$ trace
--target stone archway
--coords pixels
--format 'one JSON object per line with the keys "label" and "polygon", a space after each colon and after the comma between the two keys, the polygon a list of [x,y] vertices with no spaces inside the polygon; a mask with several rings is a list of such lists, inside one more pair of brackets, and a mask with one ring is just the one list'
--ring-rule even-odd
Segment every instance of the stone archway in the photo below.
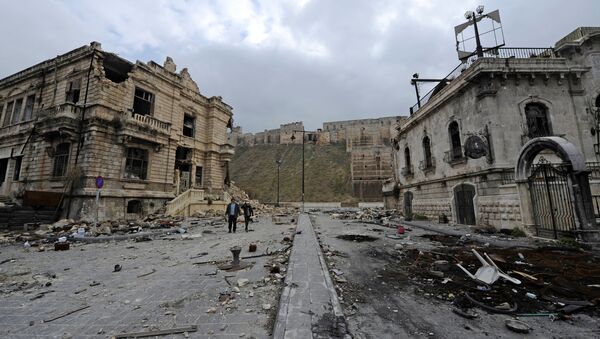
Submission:
{"label": "stone archway", "polygon": [[[587,241],[596,241],[598,235],[593,208],[592,199],[584,157],[575,145],[562,137],[539,137],[531,140],[524,145],[520,152],[515,169],[515,179],[519,195],[523,225],[531,229],[538,226],[534,214],[535,206],[539,203],[533,200],[536,196],[532,196],[531,185],[531,177],[535,158],[543,151],[550,150],[564,162],[567,193],[563,199],[570,199],[569,205],[575,218],[573,233],[580,235]],[[555,183],[546,181],[547,186],[557,185]]]}

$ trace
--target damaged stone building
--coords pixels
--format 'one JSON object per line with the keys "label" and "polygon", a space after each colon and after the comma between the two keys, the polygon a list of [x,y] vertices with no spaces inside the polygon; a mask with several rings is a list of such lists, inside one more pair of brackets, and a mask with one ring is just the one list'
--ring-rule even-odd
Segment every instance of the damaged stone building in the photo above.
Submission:
{"label": "damaged stone building", "polygon": [[472,57],[449,74],[411,111],[412,115],[400,124],[394,144],[396,181],[385,186],[384,193],[388,207],[396,206],[407,215],[421,214],[436,220],[443,213],[452,221],[463,224],[489,225],[498,228],[522,227],[534,234],[556,238],[564,234],[595,232],[595,220],[599,215],[600,144],[599,117],[600,95],[600,27],[580,27],[559,40],[553,48],[496,48],[479,57]]}
{"label": "damaged stone building", "polygon": [[233,154],[233,146],[227,142],[228,128],[232,127],[232,108],[218,96],[204,97],[185,67],[177,73],[173,60],[168,57],[162,66],[154,62],[131,62],[103,50],[98,42],[92,43],[23,70],[0,80],[0,193],[5,200],[31,207],[53,209],[58,216],[93,220],[96,213],[96,178],[101,175],[105,182],[100,194],[99,219],[132,218],[153,212],[163,207],[165,203],[190,188],[196,188],[219,197],[228,181],[228,164]]}

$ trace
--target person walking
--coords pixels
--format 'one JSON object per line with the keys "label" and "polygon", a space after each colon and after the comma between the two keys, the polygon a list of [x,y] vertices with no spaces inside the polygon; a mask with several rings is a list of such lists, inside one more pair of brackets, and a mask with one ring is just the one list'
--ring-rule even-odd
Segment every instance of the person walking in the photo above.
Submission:
{"label": "person walking", "polygon": [[239,205],[235,202],[235,198],[231,198],[231,203],[227,205],[226,210],[226,217],[228,221],[228,226],[229,232],[227,233],[232,233],[232,229],[233,229],[233,233],[236,233],[237,219],[240,213],[240,209]]}
{"label": "person walking", "polygon": [[252,216],[253,216],[253,209],[249,203],[248,201],[245,201],[241,208],[243,211],[244,218],[245,224],[245,231],[248,232],[248,226]]}

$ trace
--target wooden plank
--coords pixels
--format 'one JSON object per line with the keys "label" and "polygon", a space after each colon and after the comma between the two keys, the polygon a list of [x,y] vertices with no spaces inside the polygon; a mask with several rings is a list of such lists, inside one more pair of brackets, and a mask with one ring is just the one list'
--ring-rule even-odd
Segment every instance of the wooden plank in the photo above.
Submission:
{"label": "wooden plank", "polygon": [[158,330],[143,332],[139,332],[120,334],[112,336],[117,339],[122,338],[136,338],[156,336],[174,334],[182,333],[187,332],[197,332],[197,325],[192,325],[187,327],[174,328],[170,329]]}

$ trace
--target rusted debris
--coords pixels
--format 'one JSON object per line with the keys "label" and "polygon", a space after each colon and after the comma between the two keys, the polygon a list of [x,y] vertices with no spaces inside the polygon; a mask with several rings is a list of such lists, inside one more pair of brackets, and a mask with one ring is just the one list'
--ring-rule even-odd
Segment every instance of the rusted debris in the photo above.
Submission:
{"label": "rusted debris", "polygon": [[256,252],[257,248],[257,245],[255,244],[250,244],[249,247],[248,251],[251,252]]}

